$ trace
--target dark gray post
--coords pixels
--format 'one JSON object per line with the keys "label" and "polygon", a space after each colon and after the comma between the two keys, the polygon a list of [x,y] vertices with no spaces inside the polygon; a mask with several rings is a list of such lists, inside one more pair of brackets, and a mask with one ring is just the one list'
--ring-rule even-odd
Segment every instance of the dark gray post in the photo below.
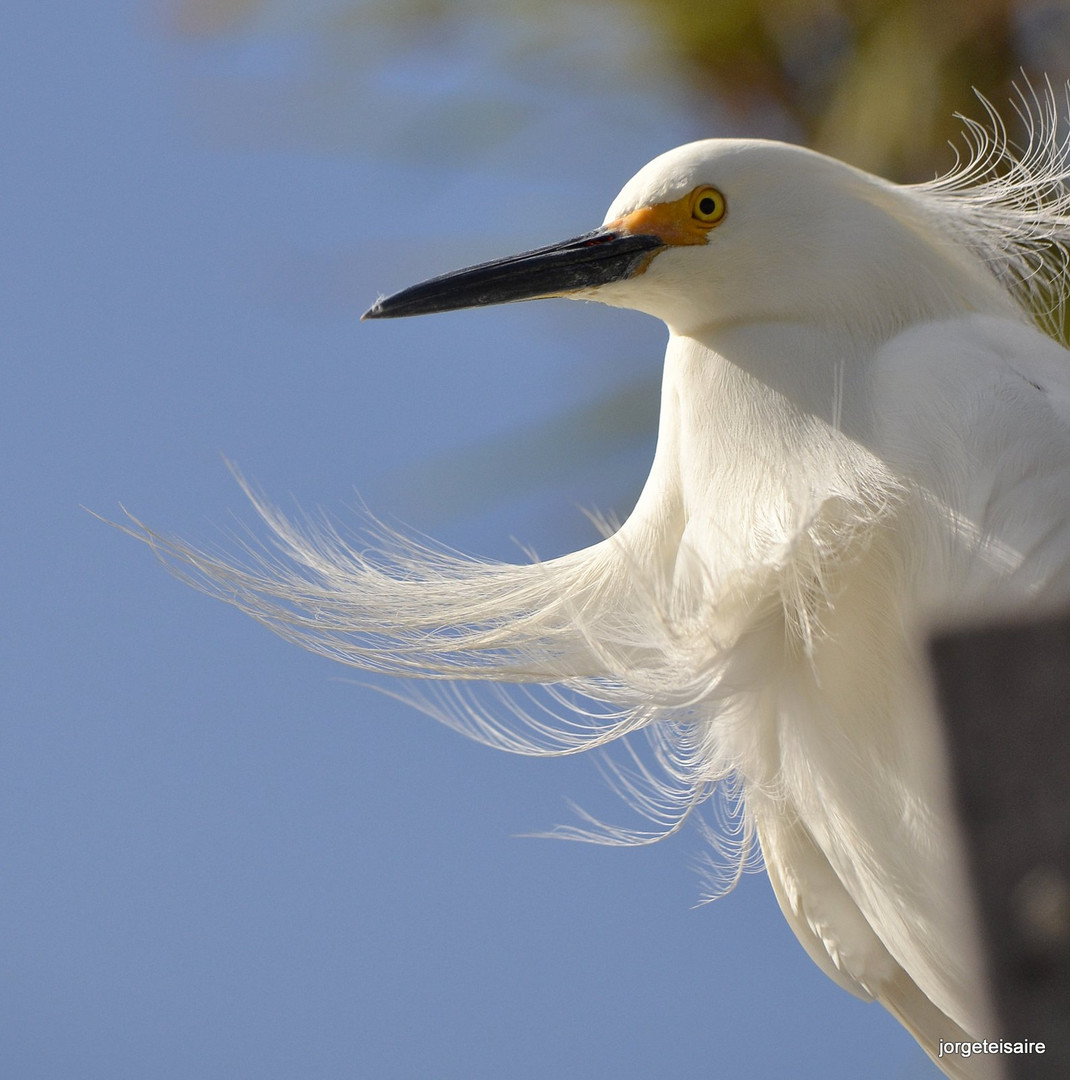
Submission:
{"label": "dark gray post", "polygon": [[1045,1042],[1045,1052],[1006,1056],[1007,1076],[1013,1080],[1068,1080],[1070,1076],[1070,616],[1023,624],[964,629],[938,635],[930,645],[939,701],[945,719],[952,774],[986,951],[993,999],[1004,1039],[1013,1042],[1029,1040]]}

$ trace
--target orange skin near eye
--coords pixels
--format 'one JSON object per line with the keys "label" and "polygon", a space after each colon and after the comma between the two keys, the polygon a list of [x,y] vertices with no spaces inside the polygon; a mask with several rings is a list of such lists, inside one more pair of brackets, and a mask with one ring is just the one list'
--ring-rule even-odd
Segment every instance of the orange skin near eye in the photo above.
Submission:
{"label": "orange skin near eye", "polygon": [[607,223],[606,228],[634,234],[656,235],[666,244],[672,246],[706,244],[710,230],[724,219],[723,200],[721,213],[713,220],[701,220],[695,216],[695,204],[712,193],[710,188],[700,188],[677,200],[642,207],[612,222]]}

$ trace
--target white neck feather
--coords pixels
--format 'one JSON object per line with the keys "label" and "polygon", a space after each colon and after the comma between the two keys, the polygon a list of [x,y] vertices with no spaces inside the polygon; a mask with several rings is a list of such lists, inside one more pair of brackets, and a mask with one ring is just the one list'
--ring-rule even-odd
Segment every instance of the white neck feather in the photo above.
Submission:
{"label": "white neck feather", "polygon": [[666,356],[658,450],[643,496],[621,534],[635,545],[676,558],[681,547],[697,558],[713,582],[783,558],[782,547],[792,544],[821,505],[831,498],[846,504],[868,504],[881,491],[895,486],[878,459],[850,436],[864,425],[866,369],[862,360],[873,348],[844,333],[794,323],[708,329],[701,337],[672,336]]}

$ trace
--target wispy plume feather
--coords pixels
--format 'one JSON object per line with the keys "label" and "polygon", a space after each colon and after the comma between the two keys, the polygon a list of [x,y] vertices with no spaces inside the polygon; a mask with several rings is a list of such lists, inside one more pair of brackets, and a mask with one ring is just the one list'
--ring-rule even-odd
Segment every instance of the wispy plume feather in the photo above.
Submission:
{"label": "wispy plume feather", "polygon": [[[326,516],[292,521],[235,474],[268,531],[264,541],[251,532],[225,550],[200,548],[157,532],[131,516],[124,530],[148,544],[173,574],[200,590],[236,606],[279,635],[325,657],[365,671],[422,680],[384,691],[483,744],[522,755],[559,756],[597,749],[643,731],[650,745],[647,755],[626,742],[623,760],[606,758],[601,768],[609,783],[648,822],[649,828],[630,829],[602,823],[577,808],[578,824],[554,829],[555,836],[617,844],[644,844],[675,832],[732,769],[710,753],[709,737],[696,738],[696,702],[708,703],[726,673],[707,620],[684,616],[682,601],[658,567],[642,563],[619,533],[583,550],[546,563],[512,564],[479,560],[391,529],[364,513],[360,534],[349,535]],[[743,588],[729,603],[750,603]],[[735,864],[747,855],[737,844]]]}
{"label": "wispy plume feather", "polygon": [[1057,92],[1048,80],[1040,90],[1023,78],[1012,104],[1023,129],[1024,145],[1015,145],[998,110],[981,94],[976,94],[985,113],[985,122],[962,115],[964,150],[953,144],[957,163],[946,174],[908,189],[931,204],[954,239],[979,255],[1040,327],[1059,340],[1066,335],[1064,315],[1070,291],[1070,188],[1070,84]]}

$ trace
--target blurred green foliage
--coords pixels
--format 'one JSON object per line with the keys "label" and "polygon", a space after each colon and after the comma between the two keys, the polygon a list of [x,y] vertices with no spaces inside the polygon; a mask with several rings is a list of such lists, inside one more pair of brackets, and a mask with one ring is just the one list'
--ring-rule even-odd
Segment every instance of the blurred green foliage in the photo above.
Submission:
{"label": "blurred green foliage", "polygon": [[[959,132],[956,111],[975,111],[972,87],[999,104],[1008,99],[1014,79],[1049,76],[1058,85],[1070,68],[1070,10],[1064,0],[587,0],[591,26],[603,25],[607,34],[626,17],[649,43],[649,64],[664,66],[689,86],[696,109],[728,110],[737,133],[787,136],[900,182],[925,178],[949,158],[942,147]],[[576,24],[560,20],[559,4],[523,0],[494,4],[472,0],[358,0],[308,4],[288,0],[172,0],[172,27],[181,34],[200,38],[239,33],[262,20],[279,21],[288,8],[291,25],[319,26],[336,56],[345,52],[344,38],[366,31],[370,22],[389,23],[418,34],[457,18],[510,20],[547,37],[574,32]]]}
{"label": "blurred green foliage", "polygon": [[[974,88],[1004,111],[1015,81],[1065,83],[1070,72],[1070,2],[1064,0],[316,0],[170,0],[170,31],[191,42],[237,46],[222,74],[202,73],[193,86],[205,133],[226,144],[363,152],[440,169],[476,161],[517,164],[526,125],[565,117],[575,95],[611,102],[616,120],[648,100],[698,117],[686,130],[713,135],[769,137],[799,142],[899,182],[927,179],[952,167],[961,124],[954,113],[979,116]],[[395,476],[395,490],[427,514],[491,505],[576,471],[578,462],[608,460],[624,446],[652,444],[658,414],[656,378],[521,430],[512,430]],[[601,164],[595,111],[581,140],[569,149]],[[613,509],[624,517],[638,490],[632,476]],[[459,494],[457,477],[469,477],[471,501]],[[425,256],[435,236],[421,238]]]}
{"label": "blurred green foliage", "polygon": [[694,79],[706,84],[743,119],[756,109],[774,107],[793,120],[808,146],[899,181],[931,176],[936,148],[955,136],[959,127],[952,114],[971,107],[971,86],[995,101],[1005,101],[1020,67],[1029,68],[1029,9],[1038,15],[1042,5],[999,0],[727,0],[717,3],[695,0],[630,0],[661,27]]}

